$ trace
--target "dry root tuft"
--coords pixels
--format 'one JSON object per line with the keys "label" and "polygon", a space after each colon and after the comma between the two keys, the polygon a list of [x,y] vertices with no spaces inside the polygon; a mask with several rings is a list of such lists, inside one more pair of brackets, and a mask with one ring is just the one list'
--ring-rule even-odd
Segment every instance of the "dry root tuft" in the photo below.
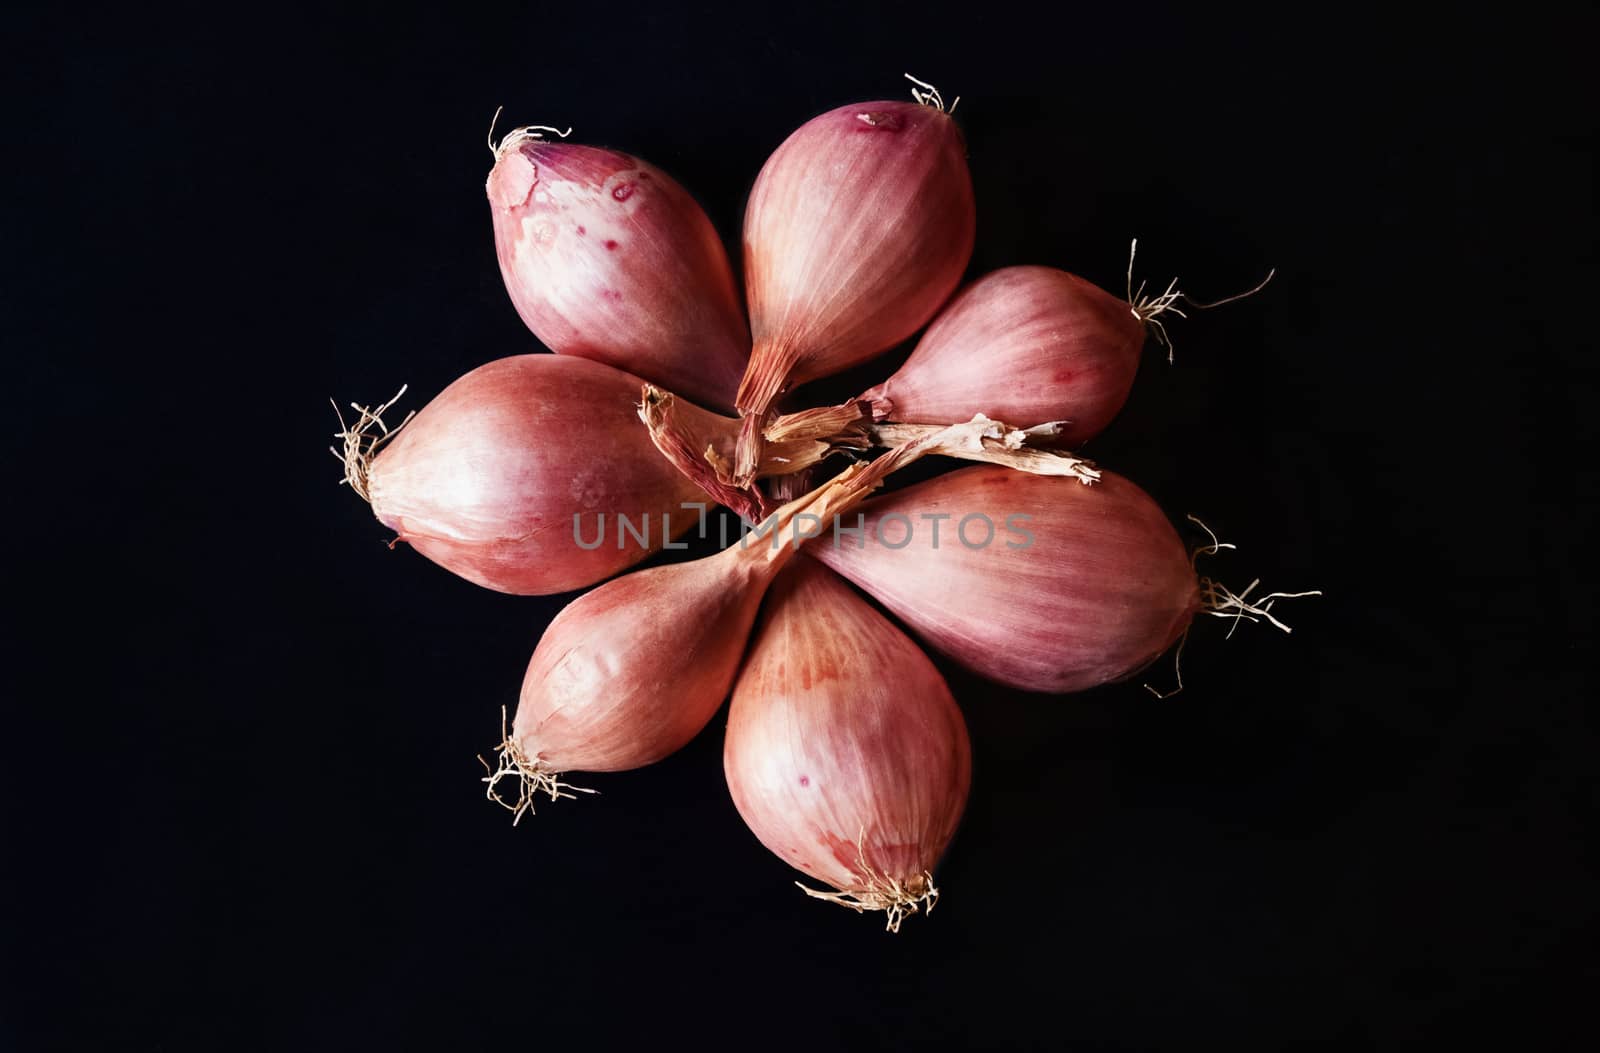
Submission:
{"label": "dry root tuft", "polygon": [[[487,784],[486,797],[514,814],[513,826],[525,815],[535,813],[534,801],[541,792],[553,801],[565,798],[574,800],[577,793],[598,793],[592,789],[573,786],[558,780],[561,773],[548,771],[529,758],[507,728],[506,711],[502,706],[502,740],[497,749],[497,766],[492,769],[482,755],[478,758],[488,774],[481,780]],[[501,795],[498,783],[508,777],[515,777],[518,783],[518,793],[514,802]]]}
{"label": "dry root tuft", "polygon": [[368,479],[371,461],[382,447],[415,415],[409,412],[400,425],[390,429],[381,418],[408,390],[404,385],[391,399],[375,408],[371,408],[352,403],[351,408],[359,414],[354,424],[347,424],[336,401],[333,405],[340,424],[340,430],[334,437],[343,441],[343,450],[330,446],[330,451],[344,466],[344,475],[340,483],[349,485],[364,501],[371,502]]}
{"label": "dry root tuft", "polygon": [[947,114],[953,114],[960,100],[958,95],[947,108],[939,91],[933,86],[916,78],[907,72],[904,77],[914,85],[911,91],[912,98],[920,104],[932,106]]}
{"label": "dry root tuft", "polygon": [[[1202,576],[1199,581],[1201,595],[1202,613],[1234,620],[1224,639],[1231,638],[1240,621],[1258,622],[1265,620],[1288,635],[1293,630],[1272,613],[1273,604],[1278,600],[1323,595],[1319,589],[1290,593],[1270,593],[1250,599],[1251,593],[1260,584],[1259,579],[1253,581],[1240,592],[1236,594],[1211,578]],[[1197,517],[1189,514],[1187,518],[1208,535],[1211,543],[1197,547],[1191,557],[1191,566],[1197,565],[1199,557],[1213,555],[1225,549],[1235,549],[1236,545],[1220,542],[1215,533]],[[1189,633],[1186,629],[1175,650],[1174,664],[1177,687],[1171,691],[1162,692],[1148,684],[1143,685],[1158,699],[1166,699],[1182,692],[1181,657]]]}
{"label": "dry root tuft", "polygon": [[811,888],[799,882],[795,884],[808,896],[845,907],[859,913],[881,910],[886,911],[886,931],[897,933],[904,919],[920,910],[930,915],[939,897],[939,893],[933,882],[931,874],[925,871],[905,884],[873,868],[864,858],[864,829],[858,839],[858,864],[860,868],[857,878],[860,888],[846,891],[824,891]]}
{"label": "dry root tuft", "polygon": [[545,133],[553,134],[564,140],[572,133],[571,127],[564,130],[549,126],[534,125],[517,127],[508,132],[497,145],[494,138],[494,130],[503,107],[497,107],[489,129],[487,144],[497,162],[509,150],[523,142],[531,140],[543,140]]}
{"label": "dry root tuft", "polygon": [[[1292,593],[1271,593],[1249,600],[1250,593],[1260,584],[1259,579],[1252,581],[1241,593],[1235,594],[1209,577],[1201,577],[1200,582],[1204,612],[1214,616],[1234,619],[1234,625],[1230,627],[1226,638],[1230,638],[1241,620],[1255,622],[1265,620],[1285,633],[1292,633],[1292,629],[1270,613],[1276,600],[1323,595],[1319,589]],[[1234,545],[1220,542],[1215,533],[1198,518],[1190,514],[1188,518],[1210,537],[1210,544],[1196,548],[1191,561],[1193,566],[1201,555],[1213,555],[1224,549],[1235,549]]]}
{"label": "dry root tuft", "polygon": [[1319,589],[1291,593],[1273,592],[1250,600],[1250,593],[1260,584],[1259,579],[1253,581],[1237,595],[1211,578],[1202,578],[1200,582],[1205,613],[1219,617],[1232,619],[1234,623],[1226,634],[1230,638],[1240,621],[1266,621],[1287,634],[1293,630],[1270,612],[1276,600],[1323,595]]}
{"label": "dry root tuft", "polygon": [[1187,318],[1185,311],[1177,305],[1180,300],[1193,309],[1209,309],[1250,296],[1264,288],[1275,274],[1275,268],[1253,289],[1209,303],[1199,303],[1177,289],[1177,278],[1172,279],[1161,293],[1146,293],[1146,283],[1141,281],[1136,291],[1132,282],[1137,239],[1132,240],[1127,276],[1127,300],[1135,317],[1149,329],[1159,343],[1167,349],[1169,365],[1174,361],[1174,349],[1160,316],[1168,312],[1181,318]]}

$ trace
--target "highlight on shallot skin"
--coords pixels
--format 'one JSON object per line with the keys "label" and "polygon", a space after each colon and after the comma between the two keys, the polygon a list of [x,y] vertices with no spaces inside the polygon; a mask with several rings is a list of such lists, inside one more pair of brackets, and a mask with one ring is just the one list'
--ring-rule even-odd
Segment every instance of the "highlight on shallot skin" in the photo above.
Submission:
{"label": "highlight on shallot skin", "polygon": [[885,911],[887,929],[896,932],[906,914],[932,909],[939,895],[931,874],[957,829],[970,788],[971,750],[965,722],[943,677],[917,645],[830,571],[813,561],[799,560],[775,582],[734,689],[724,749],[724,771],[736,809],[758,839],[782,860],[833,890],[819,890],[797,882],[808,895],[858,911]]}
{"label": "highlight on shallot skin", "polygon": [[496,159],[486,184],[500,269],[513,304],[534,335],[554,352],[595,359],[632,373],[708,406],[730,407],[749,359],[750,339],[734,277],[721,240],[703,210],[682,186],[660,169],[622,152],[566,142],[564,133],[546,128],[519,128],[491,147]]}
{"label": "highlight on shallot skin", "polygon": [[936,93],[912,91],[916,102],[874,101],[837,108],[807,122],[780,145],[759,173],[745,213],[744,270],[754,347],[736,401],[747,422],[734,479],[747,486],[760,460],[761,428],[778,395],[798,384],[842,371],[881,354],[918,330],[953,292],[971,256],[975,231],[975,206],[962,135]]}

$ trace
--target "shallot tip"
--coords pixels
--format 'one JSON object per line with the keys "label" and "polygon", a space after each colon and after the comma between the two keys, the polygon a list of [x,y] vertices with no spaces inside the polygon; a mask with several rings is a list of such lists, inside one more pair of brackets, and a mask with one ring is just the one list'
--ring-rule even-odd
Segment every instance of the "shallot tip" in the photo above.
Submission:
{"label": "shallot tip", "polygon": [[[537,762],[531,760],[508,730],[506,707],[502,706],[502,740],[496,749],[497,766],[492,768],[481,754],[478,759],[488,773],[481,781],[487,784],[485,797],[513,813],[513,826],[526,814],[535,813],[534,802],[539,793],[547,794],[552,802],[563,798],[574,799],[577,793],[596,794],[597,790],[576,786],[560,781],[561,773],[544,770]],[[518,794],[515,801],[508,800],[500,792],[498,784],[508,776],[518,779]]]}
{"label": "shallot tip", "polygon": [[573,130],[570,126],[564,130],[553,126],[533,125],[521,126],[513,129],[504,136],[498,144],[494,141],[494,129],[503,110],[503,105],[496,109],[489,128],[487,145],[497,162],[511,148],[523,142],[531,140],[543,140],[545,132],[563,139],[569,138]]}
{"label": "shallot tip", "polygon": [[884,874],[865,861],[864,830],[857,841],[860,889],[844,891],[826,891],[812,888],[799,881],[794,882],[807,896],[842,906],[859,914],[882,909],[886,914],[885,932],[898,933],[903,920],[920,910],[930,916],[940,896],[930,873],[926,871],[905,883]]}
{"label": "shallot tip", "polygon": [[383,421],[382,415],[395,405],[406,392],[408,385],[402,385],[398,392],[387,401],[373,409],[353,402],[349,406],[358,413],[354,424],[347,424],[337,402],[331,399],[341,429],[333,436],[343,442],[343,450],[330,446],[330,453],[344,465],[344,474],[339,483],[351,486],[353,491],[370,504],[371,500],[368,478],[371,461],[380,449],[412,419],[416,411],[409,412],[399,425],[392,429]]}
{"label": "shallot tip", "polygon": [[908,73],[902,75],[915,86],[911,90],[912,98],[920,104],[934,107],[949,115],[953,115],[961,97],[957,95],[947,108],[939,91],[932,85],[920,80]]}

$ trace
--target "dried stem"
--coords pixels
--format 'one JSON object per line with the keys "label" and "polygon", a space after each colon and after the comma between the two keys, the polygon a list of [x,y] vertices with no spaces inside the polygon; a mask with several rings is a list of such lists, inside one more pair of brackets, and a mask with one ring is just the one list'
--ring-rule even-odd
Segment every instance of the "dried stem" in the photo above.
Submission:
{"label": "dried stem", "polygon": [[792,348],[773,345],[758,345],[752,353],[751,362],[736,394],[735,405],[741,417],[732,460],[731,483],[740,488],[748,488],[756,477],[763,458],[764,430],[775,415],[770,408],[784,391],[799,356]]}
{"label": "dried stem", "polygon": [[903,920],[920,909],[930,915],[940,895],[929,872],[925,871],[904,883],[879,871],[868,863],[864,855],[864,828],[857,841],[859,872],[855,875],[858,887],[840,891],[825,891],[811,888],[800,882],[795,883],[807,896],[846,907],[858,913],[881,910],[886,911],[886,931],[897,933]]}
{"label": "dried stem", "polygon": [[[858,400],[770,419],[763,428],[753,416],[735,421],[692,405],[655,386],[644,385],[638,412],[659,452],[709,496],[752,522],[760,522],[777,511],[774,502],[752,480],[794,474],[841,450],[862,452],[874,445],[890,449],[869,465],[875,481],[915,459],[932,454],[1001,465],[1033,474],[1074,478],[1087,485],[1101,477],[1091,461],[1051,448],[1061,434],[1061,421],[1018,430],[980,414],[956,425],[871,424],[868,404]],[[741,483],[741,474],[729,464],[739,451],[757,450],[761,459],[750,468],[751,483]]]}
{"label": "dried stem", "polygon": [[767,480],[766,490],[769,501],[779,504],[798,499],[815,488],[815,478],[816,470],[813,466],[800,469],[794,473],[772,477]]}
{"label": "dried stem", "polygon": [[853,464],[816,490],[775,510],[760,523],[753,536],[771,538],[771,543],[753,551],[742,544],[738,551],[754,553],[746,558],[762,561],[774,570],[784,564],[803,542],[821,534],[801,534],[798,519],[802,514],[818,524],[831,522],[863,500],[881,485],[889,474],[947,445],[962,446],[979,441],[981,434],[993,424],[980,415],[968,422],[939,429],[880,455],[869,462]]}
{"label": "dried stem", "polygon": [[[966,460],[997,464],[1032,474],[1076,478],[1087,486],[1100,479],[1100,474],[1090,461],[1064,452],[1039,448],[1041,444],[1048,445],[1060,432],[1056,421],[1025,430],[1013,428],[979,414],[971,423],[982,425],[977,431],[958,436],[952,435],[934,444],[926,452]],[[870,431],[875,444],[895,448],[915,439],[934,434],[941,430],[938,426],[886,423],[873,426]]]}
{"label": "dried stem", "polygon": [[354,424],[347,424],[337,403],[330,399],[339,419],[340,429],[334,437],[343,441],[343,450],[330,446],[330,452],[344,465],[344,474],[340,482],[348,485],[364,500],[370,504],[369,474],[371,462],[381,448],[416,415],[411,411],[394,430],[386,425],[382,417],[406,392],[407,388],[404,384],[393,398],[373,409],[352,402],[351,408],[359,414]]}
{"label": "dried stem", "polygon": [[725,419],[678,400],[672,394],[647,383],[643,388],[638,412],[659,452],[681,473],[701,488],[710,498],[752,521],[761,520],[767,511],[760,493],[752,488],[741,488],[722,478],[716,468],[721,457],[717,449],[714,432]]}
{"label": "dried stem", "polygon": [[[1293,630],[1272,613],[1272,607],[1277,600],[1322,595],[1320,589],[1289,593],[1270,593],[1251,599],[1250,594],[1260,584],[1258,578],[1236,594],[1209,577],[1201,576],[1198,580],[1201,600],[1201,613],[1234,620],[1224,639],[1231,638],[1240,621],[1258,622],[1265,620],[1288,635]],[[1188,518],[1210,537],[1210,543],[1197,547],[1191,555],[1191,567],[1196,566],[1200,557],[1214,555],[1225,549],[1235,549],[1236,545],[1220,542],[1215,533],[1197,517],[1189,514]],[[1181,657],[1192,623],[1180,639],[1173,659],[1178,687],[1168,692],[1162,692],[1147,684],[1143,685],[1158,699],[1170,698],[1182,691]]]}
{"label": "dried stem", "polygon": [[[648,383],[643,388],[638,412],[659,452],[710,497],[752,521],[759,521],[776,507],[755,485],[737,486],[731,461],[744,423],[707,411]],[[852,402],[834,407],[825,407],[779,418],[765,431],[754,479],[791,475],[818,463],[839,450],[866,450],[870,444],[864,405]]]}
{"label": "dried stem", "polygon": [[1146,293],[1146,283],[1141,281],[1136,291],[1133,285],[1133,269],[1138,239],[1132,239],[1127,276],[1127,300],[1135,317],[1139,319],[1168,351],[1169,365],[1174,359],[1174,349],[1165,326],[1159,317],[1167,312],[1182,318],[1187,318],[1185,311],[1177,305],[1180,300],[1193,309],[1209,309],[1253,295],[1265,287],[1275,274],[1274,267],[1255,288],[1209,303],[1199,303],[1177,289],[1177,279],[1173,278],[1160,294]]}
{"label": "dried stem", "polygon": [[[534,802],[538,794],[545,793],[553,801],[564,798],[575,799],[575,793],[595,794],[596,790],[574,786],[560,781],[560,773],[547,770],[539,763],[530,759],[508,730],[506,709],[502,706],[502,739],[497,749],[497,766],[492,768],[482,756],[478,757],[488,774],[481,780],[487,784],[486,798],[513,812],[513,826],[525,815],[535,813]],[[501,794],[498,784],[508,776],[517,779],[517,798],[513,802]]]}
{"label": "dried stem", "polygon": [[830,444],[863,448],[870,443],[871,405],[856,399],[852,399],[838,405],[813,408],[779,416],[768,422],[762,432],[767,443],[779,443],[805,439],[826,441]]}

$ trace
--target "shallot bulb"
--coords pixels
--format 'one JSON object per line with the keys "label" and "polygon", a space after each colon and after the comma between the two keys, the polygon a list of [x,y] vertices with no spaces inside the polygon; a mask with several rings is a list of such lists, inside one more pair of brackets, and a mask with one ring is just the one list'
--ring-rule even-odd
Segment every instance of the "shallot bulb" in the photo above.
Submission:
{"label": "shallot bulb", "polygon": [[749,336],[732,271],[723,246],[708,217],[690,195],[666,173],[625,153],[538,138],[538,130],[518,129],[501,142],[487,182],[499,264],[514,306],[533,333],[552,351],[598,360],[653,381],[709,406],[730,407],[749,358]]}
{"label": "shallot bulb", "polygon": [[[869,360],[905,339],[926,323],[954,290],[971,255],[975,228],[975,207],[963,140],[952,118],[939,105],[882,101],[844,106],[812,119],[791,135],[764,164],[751,193],[744,224],[745,275],[754,347],[736,402],[741,414],[760,420],[783,390]],[[759,422],[741,440],[740,483],[748,483],[760,446]]]}
{"label": "shallot bulb", "polygon": [[856,910],[886,910],[889,930],[897,930],[903,916],[937,900],[931,872],[957,829],[970,787],[971,752],[965,723],[943,677],[919,647],[824,566],[801,559],[775,582],[734,690],[724,750],[725,774],[735,806],[757,838],[785,862],[838,891],[823,892],[800,885],[809,894]]}
{"label": "shallot bulb", "polygon": [[1253,295],[1270,282],[1275,270],[1253,289],[1209,303],[1199,303],[1177,289],[1176,279],[1157,294],[1133,282],[1134,241],[1130,250],[1125,300],[1081,278],[1049,267],[1019,266],[992,272],[960,292],[940,313],[895,375],[860,396],[879,421],[937,424],[985,413],[1025,428],[1049,424],[1049,441],[1075,446],[1098,434],[1121,409],[1131,388],[1147,333],[1172,352],[1164,315],[1186,316],[1187,309],[1209,309]]}
{"label": "shallot bulb", "polygon": [[502,772],[518,774],[523,782],[514,813],[530,808],[535,791],[563,797],[559,773],[622,771],[654,763],[681,748],[703,728],[727,694],[762,597],[781,560],[770,549],[734,547],[707,559],[652,568],[619,577],[573,602],[552,621],[535,650],[525,676],[511,733],[502,744]]}
{"label": "shallot bulb", "polygon": [[935,424],[967,419],[980,412],[1021,427],[1059,421],[1057,440],[1074,446],[1098,434],[1124,405],[1135,377],[1147,329],[1131,304],[1081,278],[1046,266],[1017,266],[992,272],[964,289],[935,319],[904,364],[886,381],[862,394],[878,420]]}
{"label": "shallot bulb", "polygon": [[808,552],[877,598],[919,637],[970,670],[1001,683],[1033,692],[1068,693],[1127,678],[1141,670],[1182,637],[1196,614],[1210,610],[1230,616],[1267,616],[1276,594],[1248,601],[1197,577],[1190,554],[1159,506],[1133,482],[1106,471],[1095,486],[990,467],[973,467],[929,480],[868,502],[862,510],[867,526],[860,547],[845,537],[838,545],[817,543]]}
{"label": "shallot bulb", "polygon": [[[705,505],[702,491],[658,455],[636,412],[642,381],[614,368],[581,358],[531,353],[490,362],[457,379],[402,427],[392,433],[372,411],[344,431],[345,481],[371,504],[375,517],[421,554],[467,580],[501,592],[540,596],[591,585],[641,560],[696,521],[696,513],[683,505]],[[620,516],[634,527],[625,542]]]}

